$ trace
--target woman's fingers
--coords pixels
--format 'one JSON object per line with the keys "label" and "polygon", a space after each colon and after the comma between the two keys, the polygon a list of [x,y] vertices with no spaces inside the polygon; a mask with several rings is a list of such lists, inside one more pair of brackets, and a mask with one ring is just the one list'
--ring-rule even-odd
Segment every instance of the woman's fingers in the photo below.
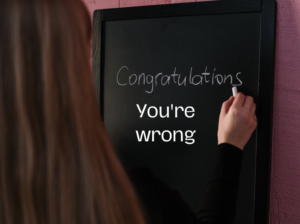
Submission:
{"label": "woman's fingers", "polygon": [[256,104],[254,102],[251,109],[251,113],[255,114],[256,108]]}
{"label": "woman's fingers", "polygon": [[233,104],[231,105],[238,107],[243,107],[248,110],[251,111],[254,104],[254,100],[253,97],[249,96],[245,96],[243,93],[239,92],[235,98]]}
{"label": "woman's fingers", "polygon": [[221,115],[225,115],[227,114],[229,109],[231,106],[233,102],[234,98],[232,95],[228,100],[223,103],[221,110]]}
{"label": "woman's fingers", "polygon": [[250,96],[246,96],[243,106],[245,108],[248,110],[251,110],[253,106],[254,102],[253,98]]}
{"label": "woman's fingers", "polygon": [[232,105],[238,107],[242,107],[244,103],[245,99],[245,95],[243,93],[239,92],[236,96]]}

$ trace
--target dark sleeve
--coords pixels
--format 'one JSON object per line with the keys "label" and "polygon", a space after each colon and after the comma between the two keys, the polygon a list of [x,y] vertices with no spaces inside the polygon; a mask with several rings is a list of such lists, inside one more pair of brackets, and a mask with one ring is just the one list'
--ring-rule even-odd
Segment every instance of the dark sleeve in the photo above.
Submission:
{"label": "dark sleeve", "polygon": [[200,203],[199,209],[196,214],[198,220],[204,223],[215,223],[230,224],[234,222],[234,219],[236,208],[237,195],[239,183],[239,178],[241,167],[243,155],[243,151],[236,147],[227,143],[223,143],[217,146],[217,154],[215,166],[212,175],[208,184],[204,195]]}

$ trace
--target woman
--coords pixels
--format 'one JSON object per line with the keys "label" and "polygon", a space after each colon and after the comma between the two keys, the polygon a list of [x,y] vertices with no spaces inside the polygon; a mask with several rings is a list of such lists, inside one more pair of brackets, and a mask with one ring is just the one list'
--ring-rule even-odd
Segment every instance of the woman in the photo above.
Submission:
{"label": "woman", "polygon": [[[239,94],[235,100],[231,98],[223,104],[219,124],[218,138],[220,151],[224,153],[224,149],[238,157],[234,170],[235,174],[230,176],[231,184],[228,189],[235,189],[232,194],[233,203],[230,207],[233,213],[215,216],[217,209],[216,204],[223,204],[222,200],[215,200],[221,191],[213,189],[209,184],[196,218],[177,194],[158,180],[147,171],[139,178],[139,172],[132,172],[127,175],[117,158],[106,135],[99,114],[93,90],[89,57],[91,34],[91,23],[88,13],[81,0],[1,0],[0,5],[0,174],[0,223],[37,224],[47,223],[52,224],[86,223],[99,224],[126,224],[165,223],[172,218],[183,223],[212,222],[225,218],[231,223],[234,213],[239,167],[243,148],[256,127],[255,106],[252,98]],[[171,192],[168,196],[183,213],[172,214],[172,203],[165,198],[158,196],[157,192]],[[157,204],[149,201],[150,194],[162,200]],[[227,165],[223,157],[217,163],[216,171],[220,165]],[[154,187],[145,192],[143,186],[150,186]],[[217,178],[218,172],[214,172],[212,179]],[[156,210],[157,206],[162,208],[161,213]],[[211,191],[215,197],[211,197]]]}

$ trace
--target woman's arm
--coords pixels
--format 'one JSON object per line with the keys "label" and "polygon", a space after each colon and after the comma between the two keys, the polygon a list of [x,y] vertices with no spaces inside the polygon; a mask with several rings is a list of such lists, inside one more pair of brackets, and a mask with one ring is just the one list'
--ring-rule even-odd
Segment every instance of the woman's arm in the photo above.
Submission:
{"label": "woman's arm", "polygon": [[217,158],[212,176],[208,184],[204,195],[196,214],[198,219],[202,222],[207,223],[233,223],[235,214],[238,188],[239,184],[239,177],[243,155],[243,151],[244,147],[250,138],[257,125],[255,112],[256,106],[252,97],[243,95],[242,93],[238,93],[236,98],[232,97],[223,103],[219,119],[218,137]]}
{"label": "woman's arm", "polygon": [[240,173],[243,155],[243,151],[238,148],[237,147],[227,143],[223,143],[217,146],[217,154],[215,166],[212,175],[208,184],[204,195],[201,201],[198,211],[196,215],[199,220],[204,223],[216,223],[221,224],[233,223],[235,214],[236,207],[237,195],[239,183],[239,175]]}

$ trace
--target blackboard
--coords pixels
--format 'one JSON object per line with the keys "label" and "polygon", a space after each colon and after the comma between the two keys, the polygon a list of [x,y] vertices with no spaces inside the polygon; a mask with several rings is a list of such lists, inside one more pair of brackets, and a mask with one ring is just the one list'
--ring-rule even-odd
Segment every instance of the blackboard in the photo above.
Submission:
{"label": "blackboard", "polygon": [[[274,59],[274,18],[275,7],[272,1],[266,1],[268,5],[266,11],[271,15],[265,16],[264,5],[234,2],[208,2],[101,10],[94,12],[94,41],[93,64],[94,81],[102,118],[108,134],[117,153],[125,167],[145,166],[152,170],[157,176],[174,188],[178,190],[194,211],[196,211],[213,168],[217,143],[218,119],[222,103],[230,97],[232,86],[237,86],[239,91],[254,97],[257,106],[258,126],[244,150],[244,156],[239,189],[236,223],[261,223],[267,221],[270,137],[272,110],[272,91]],[[268,33],[263,29],[268,26]],[[266,84],[261,88],[262,83]]]}

